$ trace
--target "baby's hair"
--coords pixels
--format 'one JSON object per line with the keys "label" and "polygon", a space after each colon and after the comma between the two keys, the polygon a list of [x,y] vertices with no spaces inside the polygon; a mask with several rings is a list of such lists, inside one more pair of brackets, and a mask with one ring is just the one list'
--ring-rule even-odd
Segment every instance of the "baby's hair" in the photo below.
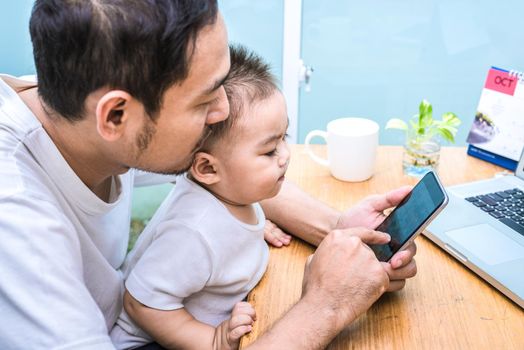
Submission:
{"label": "baby's hair", "polygon": [[247,108],[270,97],[277,91],[279,91],[275,77],[271,72],[271,67],[258,55],[254,52],[241,45],[230,45],[231,68],[224,85],[230,107],[229,117],[224,121],[211,125],[211,134],[202,147],[202,151],[209,151],[209,148],[218,140],[225,136],[233,126],[246,112]]}

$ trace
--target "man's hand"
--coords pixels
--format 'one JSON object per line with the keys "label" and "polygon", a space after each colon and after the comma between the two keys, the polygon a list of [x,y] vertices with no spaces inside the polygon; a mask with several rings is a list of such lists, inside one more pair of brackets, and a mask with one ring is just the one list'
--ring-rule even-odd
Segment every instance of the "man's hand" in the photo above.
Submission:
{"label": "man's hand", "polygon": [[264,239],[274,247],[280,247],[289,245],[292,238],[291,236],[283,232],[279,227],[269,220],[266,220],[264,231]]}
{"label": "man's hand", "polygon": [[213,344],[213,348],[216,350],[234,350],[238,349],[241,337],[247,333],[251,332],[253,323],[256,319],[256,314],[254,309],[248,302],[238,302],[232,310],[231,318],[223,322],[216,328]]}
{"label": "man's hand", "polygon": [[367,244],[386,244],[390,239],[387,234],[363,228],[352,228],[354,229],[336,230],[328,234],[308,261],[304,275],[303,294],[303,299],[319,307],[332,311],[334,320],[333,329],[339,331],[353,321],[370,307],[387,289],[389,285],[389,279],[386,271]]}
{"label": "man's hand", "polygon": [[[374,195],[367,197],[363,200],[342,214],[339,219],[337,225],[338,229],[350,228],[360,226],[372,229],[376,228],[385,218],[384,210],[391,208],[399,204],[402,200],[411,190],[412,186],[405,186],[382,195]],[[416,253],[416,245],[412,242],[407,248],[395,254],[392,258],[390,263],[383,263],[384,267],[388,274],[390,279],[390,283],[388,291],[396,291],[402,289],[405,285],[406,279],[415,276],[417,269],[414,257]]]}
{"label": "man's hand", "polygon": [[417,272],[417,266],[414,258],[417,248],[415,243],[411,243],[403,250],[396,253],[391,259],[390,263],[382,262],[384,268],[389,276],[390,282],[389,287],[386,291],[391,292],[401,290],[405,286],[407,278],[411,278],[415,276]]}
{"label": "man's hand", "polygon": [[342,214],[339,219],[336,227],[340,229],[355,227],[366,227],[372,229],[376,228],[384,220],[386,216],[384,213],[385,210],[396,206],[407,196],[412,189],[412,186],[405,186],[381,195],[372,195],[365,198]]}

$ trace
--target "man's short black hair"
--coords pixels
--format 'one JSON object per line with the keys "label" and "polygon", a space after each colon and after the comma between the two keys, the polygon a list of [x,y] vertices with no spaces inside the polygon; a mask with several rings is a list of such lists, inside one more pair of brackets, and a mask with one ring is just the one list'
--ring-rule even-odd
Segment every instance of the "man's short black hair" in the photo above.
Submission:
{"label": "man's short black hair", "polygon": [[229,103],[230,108],[229,117],[223,121],[210,126],[211,132],[202,149],[204,151],[208,151],[216,141],[225,136],[231,129],[247,112],[247,108],[251,107],[255,104],[267,99],[279,90],[275,76],[271,72],[271,67],[258,55],[254,52],[241,45],[230,45],[230,56],[231,64],[229,73],[224,83],[224,87]]}
{"label": "man's short black hair", "polygon": [[100,88],[105,87],[124,90],[143,103],[147,113],[153,117],[160,108],[165,91],[171,86],[187,77],[194,44],[198,33],[204,26],[215,23],[218,10],[216,0],[37,0],[34,5],[30,21],[30,30],[33,46],[39,93],[45,104],[64,117],[72,121],[83,119],[85,100],[89,94]]}

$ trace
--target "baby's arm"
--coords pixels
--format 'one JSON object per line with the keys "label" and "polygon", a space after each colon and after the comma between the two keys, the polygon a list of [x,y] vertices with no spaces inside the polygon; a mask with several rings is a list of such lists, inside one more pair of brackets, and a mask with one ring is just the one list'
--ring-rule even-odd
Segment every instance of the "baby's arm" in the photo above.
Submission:
{"label": "baby's arm", "polygon": [[138,301],[126,291],[124,297],[124,307],[129,316],[146,332],[161,345],[169,349],[199,349],[222,350],[233,350],[238,349],[240,338],[245,334],[251,331],[253,322],[256,318],[255,311],[249,303],[241,302],[236,304],[229,319],[223,322],[216,328],[198,321],[184,309],[180,309],[169,311],[160,310],[147,307]]}

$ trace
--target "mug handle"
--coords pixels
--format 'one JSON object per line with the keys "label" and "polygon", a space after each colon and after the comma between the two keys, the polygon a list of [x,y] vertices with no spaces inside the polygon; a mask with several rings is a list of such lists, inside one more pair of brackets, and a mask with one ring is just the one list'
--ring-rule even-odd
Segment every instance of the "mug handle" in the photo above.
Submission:
{"label": "mug handle", "polygon": [[329,166],[329,164],[328,160],[320,157],[314,154],[314,153],[310,146],[310,142],[314,137],[318,137],[323,138],[327,143],[327,132],[319,130],[313,130],[306,135],[305,142],[306,150],[310,157],[316,162],[324,166]]}

